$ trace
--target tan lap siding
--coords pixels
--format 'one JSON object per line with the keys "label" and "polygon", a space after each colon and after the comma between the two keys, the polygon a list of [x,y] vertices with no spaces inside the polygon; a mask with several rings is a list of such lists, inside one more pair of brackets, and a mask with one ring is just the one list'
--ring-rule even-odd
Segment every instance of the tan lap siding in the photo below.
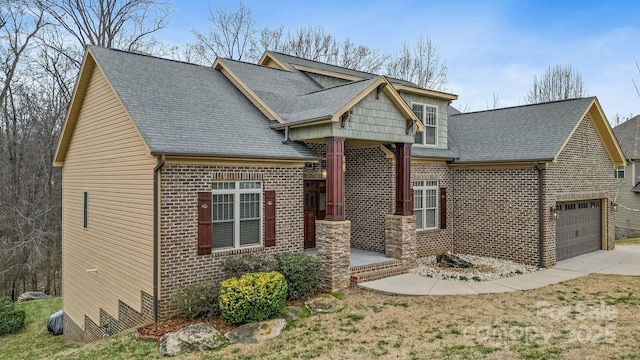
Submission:
{"label": "tan lap siding", "polygon": [[[65,160],[63,171],[63,305],[65,313],[77,324],[83,327],[85,314],[96,323],[100,324],[100,308],[118,319],[118,300],[137,311],[141,310],[141,291],[152,294],[153,248],[153,169],[156,159],[149,155],[146,146],[100,70],[95,67]],[[89,191],[89,205],[88,230],[83,229],[83,191]],[[87,269],[97,269],[97,272],[86,272]]]}

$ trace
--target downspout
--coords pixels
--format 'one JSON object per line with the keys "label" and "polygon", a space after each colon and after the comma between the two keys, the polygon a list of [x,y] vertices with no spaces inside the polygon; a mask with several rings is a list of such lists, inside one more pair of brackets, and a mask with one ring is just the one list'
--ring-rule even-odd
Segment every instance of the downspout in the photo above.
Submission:
{"label": "downspout", "polygon": [[544,190],[543,186],[544,182],[544,174],[543,170],[540,166],[537,160],[534,163],[534,167],[538,172],[538,222],[539,226],[538,231],[539,268],[544,268],[544,211],[545,211],[543,202],[544,198]]}
{"label": "downspout", "polygon": [[154,209],[153,211],[154,215],[153,224],[154,228],[153,257],[153,308],[154,323],[158,321],[158,299],[159,293],[158,289],[159,275],[158,277],[159,265],[158,255],[159,247],[159,229],[158,231],[159,219],[158,207],[159,203],[158,193],[159,187],[159,172],[164,165],[166,159],[165,155],[161,155],[158,159],[158,164],[154,167],[153,188],[153,205]]}
{"label": "downspout", "polygon": [[284,139],[282,141],[283,144],[286,144],[289,140],[289,126],[285,126],[285,130]]}

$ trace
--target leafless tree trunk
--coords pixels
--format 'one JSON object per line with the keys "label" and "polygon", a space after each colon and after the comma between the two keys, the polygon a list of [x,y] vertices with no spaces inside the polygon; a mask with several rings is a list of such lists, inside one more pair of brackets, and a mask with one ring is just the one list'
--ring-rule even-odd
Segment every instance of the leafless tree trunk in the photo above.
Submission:
{"label": "leafless tree trunk", "polygon": [[557,65],[556,66],[547,68],[544,74],[540,78],[534,77],[534,83],[528,94],[526,99],[529,104],[538,103],[576,98],[584,97],[588,94],[583,88],[582,76],[569,65],[565,66]]}
{"label": "leafless tree trunk", "polygon": [[210,26],[206,34],[193,30],[193,33],[196,38],[196,44],[190,46],[199,57],[198,61],[212,64],[217,57],[230,58],[240,60],[245,59],[248,54],[256,32],[255,25],[256,21],[253,19],[250,7],[245,7],[241,1],[237,11],[230,11],[222,7],[218,7],[215,11],[211,10],[208,18]]}
{"label": "leafless tree trunk", "polygon": [[440,91],[445,89],[448,83],[447,72],[448,68],[445,62],[441,61],[436,47],[433,43],[430,37],[422,35],[418,39],[413,49],[405,42],[400,52],[396,57],[392,57],[387,64],[387,72],[389,76],[413,82],[419,86],[425,88]]}
{"label": "leafless tree trunk", "polygon": [[37,3],[47,11],[48,15],[83,47],[88,44],[145,53],[152,53],[158,42],[152,35],[167,26],[168,18],[173,11],[173,6],[167,2],[156,0],[37,0]]}
{"label": "leafless tree trunk", "polygon": [[[634,85],[637,95],[640,97],[640,90],[638,86],[638,85],[634,79],[632,79],[632,81]],[[639,73],[640,73],[640,62],[639,64],[636,60],[636,67]]]}

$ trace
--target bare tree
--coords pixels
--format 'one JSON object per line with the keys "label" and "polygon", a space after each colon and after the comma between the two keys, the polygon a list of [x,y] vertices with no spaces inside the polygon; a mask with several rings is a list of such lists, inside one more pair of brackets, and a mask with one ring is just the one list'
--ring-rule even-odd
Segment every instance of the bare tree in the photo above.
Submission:
{"label": "bare tree", "polygon": [[448,83],[446,62],[441,61],[436,47],[429,36],[421,35],[416,42],[412,50],[405,41],[399,54],[391,59],[387,64],[387,72],[389,76],[413,82],[419,86],[424,88],[436,90],[444,90]]}
{"label": "bare tree", "polygon": [[196,40],[195,44],[189,45],[200,58],[200,62],[204,62],[212,64],[217,57],[222,57],[243,60],[248,55],[256,33],[255,25],[256,23],[252,16],[251,8],[240,2],[239,7],[236,11],[231,11],[219,6],[215,11],[210,10],[209,17],[210,26],[206,34],[193,30]]}
{"label": "bare tree", "polygon": [[533,85],[526,98],[527,103],[538,103],[576,98],[584,97],[588,94],[583,88],[582,76],[572,68],[571,65],[563,66],[557,65],[552,67],[548,67],[545,72],[540,78],[534,77]]}
{"label": "bare tree", "polygon": [[150,53],[158,41],[151,36],[168,25],[168,16],[173,12],[173,7],[167,2],[156,0],[35,0],[39,5],[43,7],[56,23],[77,40],[81,47],[89,44],[132,51]]}
{"label": "bare tree", "polygon": [[[640,98],[640,90],[637,84],[633,78],[632,81],[634,85],[637,94]],[[636,67],[639,73],[640,73],[640,65],[636,60]]]}
{"label": "bare tree", "polygon": [[487,101],[487,109],[497,109],[503,107],[502,102],[502,101],[499,94],[497,93],[493,93],[492,104],[489,104]]}

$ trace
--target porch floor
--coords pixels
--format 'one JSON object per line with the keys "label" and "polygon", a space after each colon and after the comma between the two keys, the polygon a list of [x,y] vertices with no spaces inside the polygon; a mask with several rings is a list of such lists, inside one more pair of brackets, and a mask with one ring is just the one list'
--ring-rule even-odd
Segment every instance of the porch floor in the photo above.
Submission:
{"label": "porch floor", "polygon": [[[350,267],[374,264],[389,261],[397,259],[386,257],[386,255],[381,253],[352,248],[350,250]],[[316,256],[316,248],[306,249],[304,251],[307,255]]]}

